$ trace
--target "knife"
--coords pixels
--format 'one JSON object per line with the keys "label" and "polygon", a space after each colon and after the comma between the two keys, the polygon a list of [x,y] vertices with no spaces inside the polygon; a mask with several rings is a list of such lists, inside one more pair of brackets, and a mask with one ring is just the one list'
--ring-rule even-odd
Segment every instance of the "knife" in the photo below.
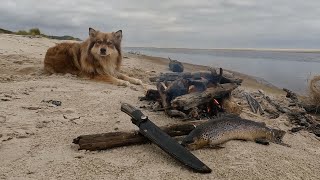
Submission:
{"label": "knife", "polygon": [[191,168],[195,171],[201,173],[210,173],[212,170],[202,162],[188,150],[177,142],[177,141],[170,136],[164,132],[157,126],[152,122],[142,112],[131,105],[126,103],[121,104],[121,111],[129,115],[132,119],[131,118],[132,123],[139,127],[139,132],[144,136],[154,143],[158,146],[168,154],[185,165]]}

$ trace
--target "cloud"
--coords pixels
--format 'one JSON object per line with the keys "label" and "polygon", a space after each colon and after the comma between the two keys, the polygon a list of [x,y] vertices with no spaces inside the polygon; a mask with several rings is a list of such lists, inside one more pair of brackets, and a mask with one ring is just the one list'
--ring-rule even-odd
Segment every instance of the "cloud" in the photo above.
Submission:
{"label": "cloud", "polygon": [[197,1],[191,0],[180,1],[176,0],[165,0],[161,1],[147,0],[134,1],[130,0],[113,0],[107,1],[89,0],[45,0],[41,1],[33,0],[2,0],[0,8],[0,27],[15,30],[38,27],[46,34],[63,35],[67,34],[86,39],[89,26],[104,31],[115,31],[122,28],[124,35],[124,45],[131,46],[185,47],[198,48],[229,47],[293,48],[319,48],[320,34],[320,25],[319,14],[316,7],[320,6],[320,1],[314,0],[305,1],[279,0],[258,1],[254,0],[201,0]]}

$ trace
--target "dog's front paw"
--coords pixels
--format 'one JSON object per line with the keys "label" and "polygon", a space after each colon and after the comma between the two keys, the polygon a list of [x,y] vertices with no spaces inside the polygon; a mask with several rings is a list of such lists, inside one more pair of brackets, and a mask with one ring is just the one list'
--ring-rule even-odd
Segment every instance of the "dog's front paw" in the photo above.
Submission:
{"label": "dog's front paw", "polygon": [[126,86],[126,87],[130,85],[130,82],[122,80],[118,82],[118,86]]}
{"label": "dog's front paw", "polygon": [[131,82],[136,85],[142,85],[142,81],[138,79],[132,79],[132,81]]}

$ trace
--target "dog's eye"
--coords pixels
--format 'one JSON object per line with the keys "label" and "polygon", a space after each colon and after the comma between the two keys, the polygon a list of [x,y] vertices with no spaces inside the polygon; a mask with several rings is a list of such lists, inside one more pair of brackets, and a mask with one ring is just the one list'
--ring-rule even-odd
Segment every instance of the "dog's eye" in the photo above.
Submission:
{"label": "dog's eye", "polygon": [[101,40],[97,40],[96,43],[97,44],[101,44],[103,42]]}
{"label": "dog's eye", "polygon": [[109,42],[108,40],[107,45],[112,45],[114,43],[110,41]]}

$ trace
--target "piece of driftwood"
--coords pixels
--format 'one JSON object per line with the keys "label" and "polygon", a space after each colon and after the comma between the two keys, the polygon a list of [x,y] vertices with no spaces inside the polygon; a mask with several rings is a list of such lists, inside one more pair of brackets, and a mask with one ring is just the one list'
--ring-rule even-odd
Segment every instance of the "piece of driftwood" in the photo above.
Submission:
{"label": "piece of driftwood", "polygon": [[181,95],[186,94],[188,91],[188,87],[187,83],[185,79],[179,79],[171,83],[167,88],[166,85],[162,82],[158,82],[157,85],[157,89],[159,93],[162,105],[165,112],[169,117],[179,117],[185,119],[189,118],[188,117],[186,114],[178,110],[172,110],[171,108],[170,101],[174,98]]}
{"label": "piece of driftwood", "polygon": [[279,104],[274,101],[268,96],[267,96],[261,91],[259,91],[265,99],[279,111],[286,114],[291,122],[301,127],[301,128],[297,127],[293,128],[292,131],[292,132],[296,132],[300,130],[304,129],[310,132],[316,134],[314,135],[320,136],[320,125],[318,121],[314,120],[312,116],[307,114],[306,115],[306,111],[296,110],[291,109],[287,107],[283,107]]}
{"label": "piece of driftwood", "polygon": [[166,114],[170,117],[175,117],[182,118],[182,120],[186,120],[189,119],[188,114],[187,116],[184,112],[177,110],[172,109],[169,109],[165,110]]}
{"label": "piece of driftwood", "polygon": [[231,91],[238,87],[239,86],[237,84],[229,83],[226,84],[222,84],[215,87],[207,88],[205,91],[201,92],[197,92],[189,94],[184,95],[177,97],[171,101],[171,106],[176,109],[184,110],[188,110],[190,109],[209,102],[213,100],[213,98],[221,98],[225,97],[231,93]]}
{"label": "piece of driftwood", "polygon": [[168,97],[169,102],[173,99],[179,96],[187,94],[189,89],[189,84],[190,84],[189,80],[180,78],[182,79],[178,79],[169,84],[165,92]]}
{"label": "piece of driftwood", "polygon": [[260,114],[264,114],[264,112],[260,104],[252,95],[248,93],[244,93],[245,96],[250,108],[252,112],[257,113],[259,112]]}
{"label": "piece of driftwood", "polygon": [[[82,135],[74,139],[73,143],[79,145],[79,150],[91,150],[89,151],[102,150],[110,149],[112,148],[125,146],[142,144],[150,142],[149,140],[144,137],[137,131],[133,131],[129,132],[114,132],[98,134],[86,135]],[[170,125],[162,127],[160,128],[169,135],[173,137],[186,135],[190,133],[195,127],[207,121],[205,120],[200,120],[198,121],[191,121],[183,123]]]}
{"label": "piece of driftwood", "polygon": [[287,93],[286,96],[287,98],[291,99],[291,100],[295,105],[299,107],[303,107],[307,112],[312,113],[320,113],[320,105],[313,104],[311,101],[303,100],[305,101],[300,100],[297,94],[290,90],[285,88],[282,89]]}
{"label": "piece of driftwood", "polygon": [[170,57],[167,58],[170,60],[169,65],[169,69],[174,72],[183,72],[184,68],[183,64],[180,62],[179,61],[170,59]]}
{"label": "piece of driftwood", "polygon": [[159,90],[152,89],[148,89],[145,96],[143,97],[138,98],[142,101],[144,100],[151,101],[158,101],[160,99],[160,95],[158,91]]}
{"label": "piece of driftwood", "polygon": [[202,71],[190,73],[191,72],[177,73],[162,73],[158,76],[154,77],[152,77],[151,76],[150,81],[153,82],[174,81],[181,78],[186,79],[191,79],[195,80],[206,79],[210,82],[214,84],[221,83],[219,84],[230,83],[234,83],[238,84],[238,85],[242,83],[242,79],[237,78],[232,75],[228,74],[220,74],[215,72],[215,70],[210,70],[212,71]]}
{"label": "piece of driftwood", "polygon": [[170,102],[167,95],[166,96],[166,91],[167,87],[163,82],[159,82],[158,84],[157,82],[157,89],[159,93],[162,105],[162,106],[164,109],[168,109],[170,106]]}

